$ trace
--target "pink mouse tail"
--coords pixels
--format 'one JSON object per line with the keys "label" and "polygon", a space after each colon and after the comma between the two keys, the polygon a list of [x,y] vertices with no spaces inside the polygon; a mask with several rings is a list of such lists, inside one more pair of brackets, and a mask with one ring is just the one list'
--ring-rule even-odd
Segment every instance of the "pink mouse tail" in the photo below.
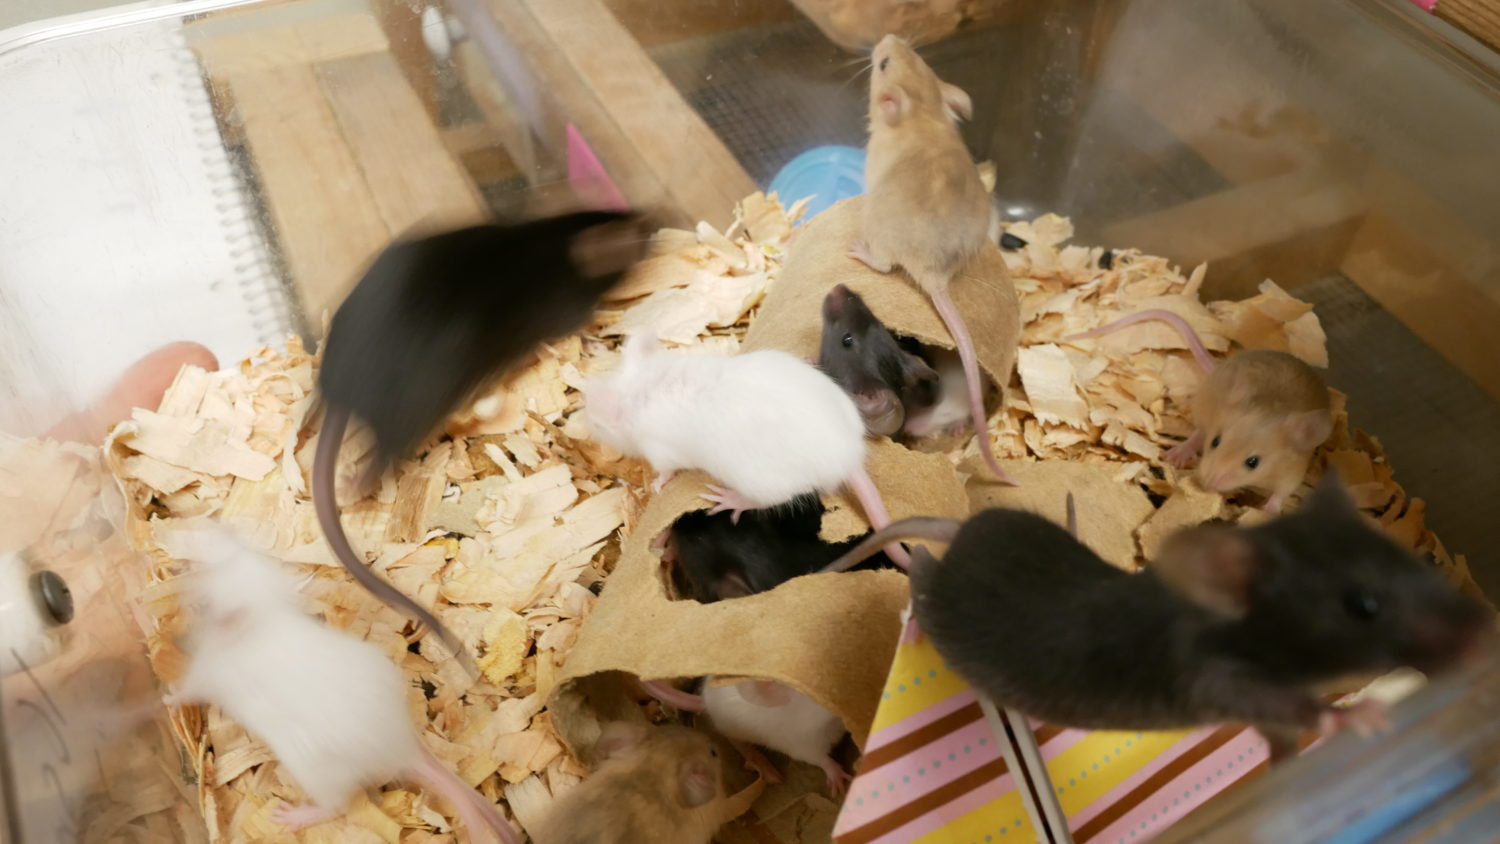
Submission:
{"label": "pink mouse tail", "polygon": [[638,680],[639,684],[645,692],[657,700],[682,711],[700,713],[706,708],[701,696],[680,690],[665,683],[654,681]]}
{"label": "pink mouse tail", "polygon": [[1160,321],[1165,322],[1177,330],[1188,346],[1196,361],[1205,372],[1212,372],[1215,366],[1215,361],[1189,323],[1176,313],[1163,309],[1149,309],[1133,313],[1113,322],[1091,330],[1061,338],[1064,342],[1101,336],[1136,323],[1147,321]]}
{"label": "pink mouse tail", "polygon": [[974,428],[985,463],[1000,482],[1012,485],[1018,485],[1000,466],[994,455],[986,417],[984,410],[980,375],[973,343],[966,326],[954,303],[944,288],[931,295],[936,309],[954,339],[963,367],[968,390],[971,415]]}
{"label": "pink mouse tail", "polygon": [[474,789],[470,787],[424,749],[412,774],[424,784],[456,806],[463,822],[468,829],[471,840],[481,840],[482,830],[487,829],[494,833],[503,844],[522,844],[522,839],[492,804]]}
{"label": "pink mouse tail", "polygon": [[[891,520],[877,488],[864,467],[860,466],[847,483],[853,493],[858,500],[872,528],[878,531],[890,525]],[[892,561],[904,569],[909,568],[912,559],[898,541],[885,545],[885,551]]]}

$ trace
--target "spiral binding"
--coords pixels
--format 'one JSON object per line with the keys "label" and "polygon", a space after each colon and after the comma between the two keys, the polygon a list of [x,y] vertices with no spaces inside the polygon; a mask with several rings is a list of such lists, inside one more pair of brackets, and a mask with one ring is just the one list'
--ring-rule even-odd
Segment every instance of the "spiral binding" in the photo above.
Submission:
{"label": "spiral binding", "polygon": [[269,239],[263,225],[247,173],[230,153],[209,95],[206,82],[196,57],[182,33],[173,32],[172,38],[182,57],[180,82],[195,125],[198,152],[211,184],[215,210],[220,214],[228,254],[233,263],[234,283],[239,287],[251,325],[260,343],[267,345],[280,344],[297,331],[297,320],[293,306],[275,262]]}

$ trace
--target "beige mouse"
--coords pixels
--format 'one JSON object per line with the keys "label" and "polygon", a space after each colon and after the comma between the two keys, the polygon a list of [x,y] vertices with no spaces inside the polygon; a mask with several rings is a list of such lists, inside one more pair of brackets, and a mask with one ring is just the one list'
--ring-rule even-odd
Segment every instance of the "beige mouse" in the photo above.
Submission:
{"label": "beige mouse", "polygon": [[1203,452],[1194,474],[1203,488],[1222,494],[1253,488],[1269,495],[1264,510],[1277,514],[1288,497],[1301,486],[1314,452],[1334,431],[1328,387],[1315,369],[1292,354],[1271,350],[1245,350],[1217,364],[1187,322],[1171,311],[1152,309],[1132,314],[1102,327],[1062,339],[1066,342],[1099,336],[1141,321],[1160,320],[1177,328],[1206,375],[1193,397],[1192,410],[1196,433],[1167,453],[1167,460],[1180,468]]}
{"label": "beige mouse", "polygon": [[909,46],[892,34],[877,43],[872,58],[866,174],[867,194],[863,210],[860,240],[851,245],[849,254],[882,274],[900,266],[927,293],[952,336],[963,365],[974,427],[987,465],[1000,481],[1013,483],[996,461],[987,431],[979,369],[971,336],[948,291],[952,279],[988,242],[992,210],[989,195],[960,135],[954,119],[971,115],[972,105],[966,92],[941,80]]}
{"label": "beige mouse", "polygon": [[607,725],[592,750],[600,765],[588,778],[558,799],[541,824],[531,831],[534,844],[709,844],[720,826],[747,811],[765,788],[760,779],[730,797],[724,794],[720,759],[709,736],[689,728],[675,725],[655,727],[637,723],[613,722]]}

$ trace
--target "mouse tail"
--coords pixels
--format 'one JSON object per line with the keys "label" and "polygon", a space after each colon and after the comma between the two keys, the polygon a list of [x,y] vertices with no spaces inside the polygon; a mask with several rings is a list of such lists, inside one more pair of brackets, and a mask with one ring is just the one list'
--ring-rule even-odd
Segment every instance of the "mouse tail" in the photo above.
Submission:
{"label": "mouse tail", "polygon": [[660,702],[682,711],[698,713],[704,711],[705,705],[702,696],[680,690],[664,682],[643,680],[637,679],[639,686],[649,695]]}
{"label": "mouse tail", "polygon": [[1065,342],[1102,336],[1130,325],[1146,321],[1160,321],[1168,324],[1178,331],[1197,362],[1205,372],[1212,372],[1215,367],[1214,359],[1190,324],[1178,314],[1165,309],[1148,309],[1133,313],[1115,321],[1089,331],[1063,337],[1061,341]]}
{"label": "mouse tail", "polygon": [[874,532],[845,554],[822,569],[821,572],[841,572],[849,569],[873,555],[883,546],[888,546],[900,539],[922,539],[950,544],[960,529],[961,522],[955,519],[936,517],[911,517],[890,524]]}
{"label": "mouse tail", "polygon": [[[890,518],[879,492],[862,464],[847,483],[864,511],[868,522],[877,531],[890,525]],[[891,560],[905,569],[910,567],[910,557],[904,548],[897,542],[890,542],[885,548],[887,555]]]}
{"label": "mouse tail", "polygon": [[350,416],[347,410],[328,403],[314,458],[312,493],[317,519],[328,543],[341,564],[360,585],[388,606],[414,617],[442,640],[473,676],[478,676],[478,671],[458,638],[430,612],[382,579],[365,565],[355,553],[342,526],[336,495],[335,482],[338,458]]}
{"label": "mouse tail", "polygon": [[933,303],[954,340],[963,367],[968,394],[972,421],[984,461],[998,481],[1012,485],[1018,485],[1016,481],[1009,476],[999,464],[994,454],[983,402],[982,383],[973,342],[960,313],[946,289],[940,289],[932,295]]}
{"label": "mouse tail", "polygon": [[503,844],[522,844],[522,839],[490,801],[465,783],[423,748],[420,758],[411,774],[423,784],[442,796],[456,807],[463,822],[468,829],[470,840],[481,840],[481,831],[487,829],[494,833]]}

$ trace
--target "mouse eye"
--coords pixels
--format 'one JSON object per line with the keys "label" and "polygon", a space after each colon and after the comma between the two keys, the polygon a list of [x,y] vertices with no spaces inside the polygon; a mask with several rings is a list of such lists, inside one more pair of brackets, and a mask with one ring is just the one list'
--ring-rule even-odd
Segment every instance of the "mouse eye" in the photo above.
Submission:
{"label": "mouse eye", "polygon": [[710,748],[710,754],[714,759],[720,758],[716,748]]}
{"label": "mouse eye", "polygon": [[1380,603],[1378,599],[1370,590],[1363,588],[1354,588],[1347,591],[1343,597],[1344,607],[1351,616],[1362,621],[1373,620],[1380,613]]}
{"label": "mouse eye", "polygon": [[1253,455],[1244,459],[1244,464],[1247,469],[1256,469],[1260,463],[1260,459],[1257,455]]}
{"label": "mouse eye", "polygon": [[879,70],[885,71],[889,62],[889,56],[881,60],[879,64]]}
{"label": "mouse eye", "polygon": [[847,333],[842,337],[841,342],[844,347],[852,347],[854,344],[854,339],[853,334]]}
{"label": "mouse eye", "polygon": [[1219,447],[1221,439],[1221,435],[1215,435],[1210,443],[1210,448],[1215,449]]}

